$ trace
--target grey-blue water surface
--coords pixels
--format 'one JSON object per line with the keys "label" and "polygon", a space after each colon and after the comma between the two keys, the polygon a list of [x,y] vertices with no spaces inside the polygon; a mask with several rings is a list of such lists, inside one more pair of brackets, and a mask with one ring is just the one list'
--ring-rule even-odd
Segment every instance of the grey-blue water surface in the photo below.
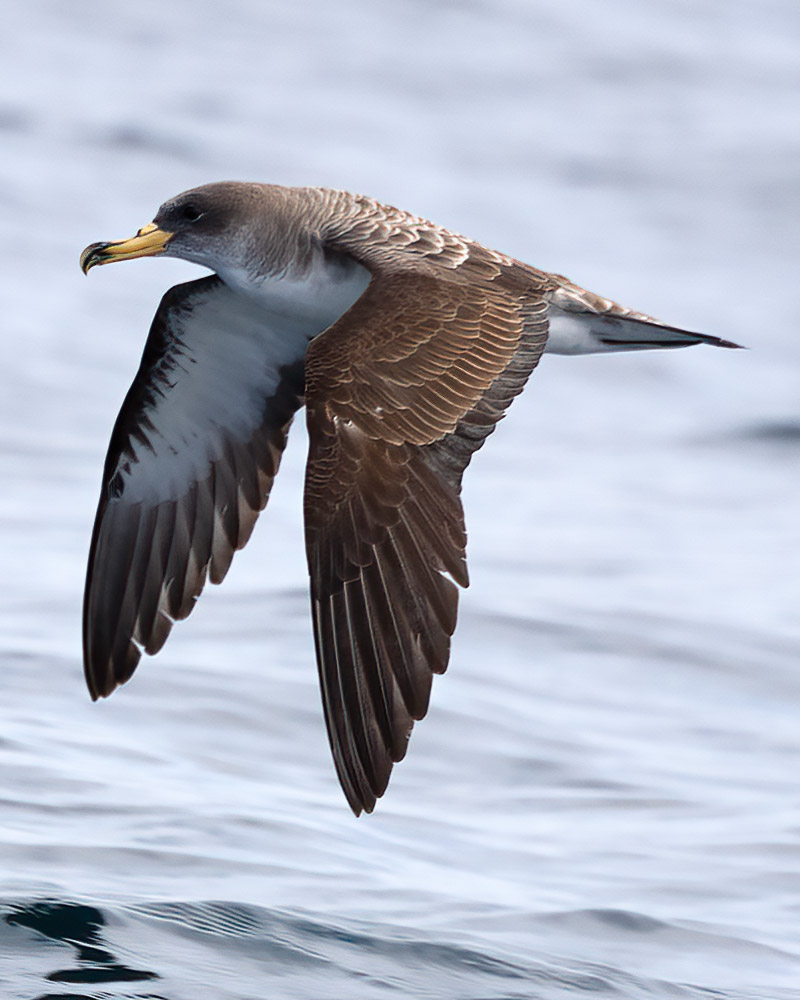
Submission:
{"label": "grey-blue water surface", "polygon": [[[164,1000],[403,997],[502,1000],[513,997],[800,998],[800,631],[798,624],[800,442],[798,300],[800,177],[800,9],[794,0],[570,0],[431,0],[103,4],[31,0],[5,6],[0,44],[0,256],[4,281],[0,421],[0,667],[0,996],[12,998],[158,998]],[[170,194],[224,177],[350,188],[392,202],[664,319],[745,343],[749,352],[706,349],[546,361],[465,478],[472,586],[464,595],[450,668],[374,816],[354,820],[335,783],[320,711],[307,606],[301,518],[304,429],[298,422],[270,506],[222,588],[207,593],[161,654],[106,703],[89,703],[78,655],[82,581],[105,444],[160,294],[198,271],[177,261],[139,261],[81,276],[77,254],[88,242],[132,234]]]}

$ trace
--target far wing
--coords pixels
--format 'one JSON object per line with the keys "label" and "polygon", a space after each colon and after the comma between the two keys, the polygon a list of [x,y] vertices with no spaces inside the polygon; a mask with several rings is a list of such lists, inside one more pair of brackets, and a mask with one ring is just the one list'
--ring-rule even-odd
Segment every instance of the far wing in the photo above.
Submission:
{"label": "far wing", "polygon": [[246,543],[258,514],[266,503],[293,415],[302,402],[304,357],[309,338],[297,331],[271,327],[246,299],[231,292],[215,275],[172,288],[163,298],[152,325],[138,373],[126,397],[112,433],[91,545],[84,602],[84,668],[92,698],[106,695],[130,678],[143,651],[153,655],[164,644],[174,621],[188,616],[208,577],[215,584],[223,579],[235,551]]}
{"label": "far wing", "polygon": [[426,714],[433,674],[446,670],[457,611],[457,584],[467,586],[466,537],[460,494],[462,472],[537,364],[546,341],[545,303],[527,276],[517,282],[513,269],[496,267],[488,278],[485,266],[471,282],[468,263],[457,277],[436,278],[411,272],[376,276],[365,295],[308,349],[306,397],[310,443],[305,502],[306,538],[318,664],[328,734],[340,783],[354,812],[370,811],[386,787],[393,764],[404,757],[413,722]]}

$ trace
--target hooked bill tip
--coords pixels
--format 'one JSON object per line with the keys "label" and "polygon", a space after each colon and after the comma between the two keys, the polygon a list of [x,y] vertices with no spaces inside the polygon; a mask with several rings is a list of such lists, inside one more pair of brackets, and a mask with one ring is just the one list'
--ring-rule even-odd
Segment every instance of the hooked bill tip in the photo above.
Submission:
{"label": "hooked bill tip", "polygon": [[103,252],[109,246],[109,242],[93,243],[86,247],[81,254],[80,259],[80,266],[84,274],[88,274],[89,269],[96,264],[103,262]]}

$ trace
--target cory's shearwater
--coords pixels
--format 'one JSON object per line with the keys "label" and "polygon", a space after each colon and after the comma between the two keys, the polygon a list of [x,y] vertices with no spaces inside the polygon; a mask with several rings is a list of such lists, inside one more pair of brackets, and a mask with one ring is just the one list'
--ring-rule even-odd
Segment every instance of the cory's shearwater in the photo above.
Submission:
{"label": "cory's shearwater", "polygon": [[188,616],[207,579],[219,584],[267,500],[294,412],[305,402],[310,442],[303,504],[314,632],[325,719],[338,777],[353,811],[370,810],[385,790],[393,764],[403,758],[414,721],[426,714],[433,674],[445,671],[456,620],[458,586],[467,586],[466,537],[460,493],[463,472],[545,352],[573,354],[709,344],[735,348],[729,341],[672,327],[407,213],[344,191],[228,182],[199,187],[174,197],[130,240],[90,245],[81,256],[81,268],[150,255],[174,256],[205,266],[215,273],[168,290],[155,315],[140,366],[112,431],[91,545],[84,606],[85,674],[92,697],[106,696],[131,677],[143,651],[153,655],[163,646],[175,620]]}

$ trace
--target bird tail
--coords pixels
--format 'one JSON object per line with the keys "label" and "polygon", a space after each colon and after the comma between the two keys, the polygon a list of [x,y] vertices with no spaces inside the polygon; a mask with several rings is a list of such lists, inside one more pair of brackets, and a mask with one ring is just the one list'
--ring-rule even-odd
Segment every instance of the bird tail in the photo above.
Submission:
{"label": "bird tail", "polygon": [[593,294],[559,278],[564,283],[551,294],[548,313],[549,319],[548,343],[545,350],[550,353],[572,354],[677,348],[701,344],[727,348],[740,348],[738,344],[718,337],[670,326],[646,314],[635,312],[612,301]]}
{"label": "bird tail", "polygon": [[677,348],[701,344],[706,344],[718,347],[739,349],[742,345],[714,336],[665,325],[651,321],[633,318],[621,318],[610,316],[598,317],[594,316],[590,325],[592,336],[597,340],[598,350],[617,351],[669,348]]}

